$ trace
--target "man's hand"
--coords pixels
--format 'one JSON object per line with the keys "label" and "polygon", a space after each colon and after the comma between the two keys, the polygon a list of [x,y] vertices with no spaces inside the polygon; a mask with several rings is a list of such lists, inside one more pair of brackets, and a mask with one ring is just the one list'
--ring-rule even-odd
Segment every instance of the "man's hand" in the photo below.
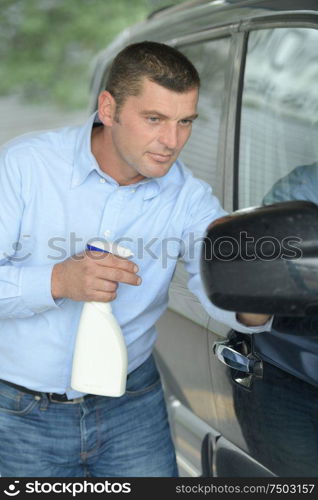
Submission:
{"label": "man's hand", "polygon": [[142,279],[137,276],[138,269],[137,265],[130,261],[116,256],[112,254],[107,254],[100,252],[86,251],[71,257],[64,261],[55,265],[53,269],[51,283],[52,295],[54,299],[65,298],[69,298],[76,301],[93,301],[108,302],[116,299],[116,292],[119,282],[134,285],[139,285]]}
{"label": "man's hand", "polygon": [[271,315],[264,314],[244,313],[237,313],[236,316],[238,321],[246,326],[260,326],[266,323],[271,317]]}

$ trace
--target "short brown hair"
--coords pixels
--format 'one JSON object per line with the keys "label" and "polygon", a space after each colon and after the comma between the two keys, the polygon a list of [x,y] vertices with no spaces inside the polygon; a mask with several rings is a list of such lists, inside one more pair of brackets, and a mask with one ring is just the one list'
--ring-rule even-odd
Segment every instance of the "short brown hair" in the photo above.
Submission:
{"label": "short brown hair", "polygon": [[170,90],[181,93],[200,86],[200,79],[196,69],[186,56],[176,49],[164,44],[156,42],[145,41],[129,45],[117,54],[111,66],[106,86],[106,90],[110,92],[116,101],[117,108],[117,112],[122,105],[125,99],[129,96],[136,96],[140,94],[142,81],[144,77]]}

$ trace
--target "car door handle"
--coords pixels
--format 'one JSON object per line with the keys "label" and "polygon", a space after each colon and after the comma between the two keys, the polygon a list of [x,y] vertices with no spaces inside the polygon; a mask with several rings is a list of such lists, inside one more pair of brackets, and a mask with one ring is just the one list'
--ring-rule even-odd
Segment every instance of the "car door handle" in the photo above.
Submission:
{"label": "car door handle", "polygon": [[247,374],[253,374],[257,376],[261,376],[262,372],[262,361],[254,357],[246,356],[242,354],[229,345],[229,341],[223,341],[219,342],[215,342],[213,346],[213,351],[219,360],[226,365],[231,368]]}

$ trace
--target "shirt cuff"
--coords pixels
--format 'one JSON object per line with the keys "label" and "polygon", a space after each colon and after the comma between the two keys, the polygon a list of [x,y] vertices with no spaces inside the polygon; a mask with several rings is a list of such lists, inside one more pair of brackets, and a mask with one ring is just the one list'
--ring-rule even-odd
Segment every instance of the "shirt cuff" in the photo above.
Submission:
{"label": "shirt cuff", "polygon": [[59,301],[55,301],[52,296],[51,289],[51,277],[53,268],[53,264],[48,266],[37,266],[23,267],[21,274],[21,295],[27,307],[35,313],[41,313],[49,309],[58,308],[59,304]]}

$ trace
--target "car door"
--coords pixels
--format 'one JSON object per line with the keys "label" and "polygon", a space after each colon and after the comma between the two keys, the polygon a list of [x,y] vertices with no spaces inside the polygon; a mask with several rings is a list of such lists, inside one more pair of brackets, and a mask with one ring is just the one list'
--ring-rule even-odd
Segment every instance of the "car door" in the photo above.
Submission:
{"label": "car door", "polygon": [[[271,331],[249,335],[233,332],[215,335],[214,319],[210,318],[208,339],[213,390],[218,417],[219,438],[214,449],[213,468],[216,476],[264,476],[273,474],[288,477],[318,477],[318,316],[288,317],[278,315],[274,318]],[[236,126],[233,135],[234,161],[227,161],[228,180],[225,197],[228,208],[232,200],[234,209],[298,199],[308,200],[318,203],[318,85],[318,57],[317,53],[318,33],[315,16],[307,23],[291,15],[288,21],[255,25],[256,30],[250,31],[252,23],[242,25],[238,40],[247,59],[238,71],[237,99],[231,114],[236,117]],[[247,360],[254,361],[252,370],[246,370]],[[270,252],[264,258],[271,258]]]}

